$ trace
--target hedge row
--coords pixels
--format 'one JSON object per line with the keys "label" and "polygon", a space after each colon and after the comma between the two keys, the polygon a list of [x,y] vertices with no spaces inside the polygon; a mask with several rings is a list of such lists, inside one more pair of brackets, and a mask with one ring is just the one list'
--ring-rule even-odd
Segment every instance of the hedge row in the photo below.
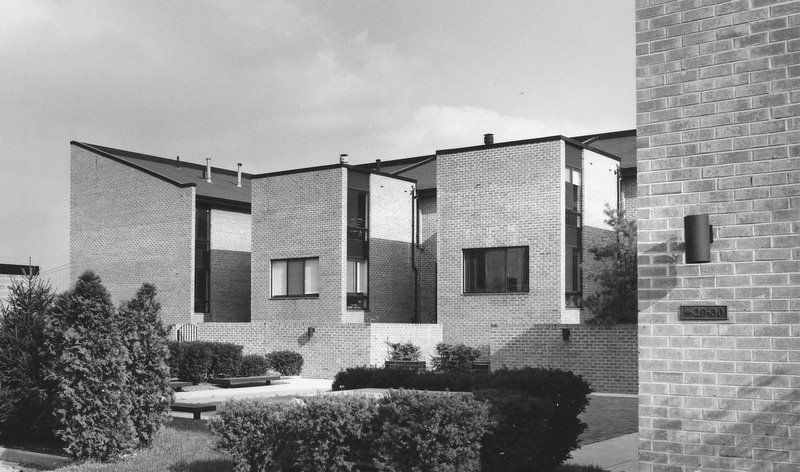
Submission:
{"label": "hedge row", "polygon": [[501,471],[546,470],[564,461],[578,445],[578,438],[586,426],[578,417],[588,404],[591,389],[586,381],[570,372],[546,368],[501,369],[490,373],[460,372],[438,373],[368,367],[348,368],[336,375],[333,385],[334,390],[365,388],[405,388],[419,390],[473,392],[478,399],[488,400],[492,406],[492,413],[497,426],[484,442],[484,471]]}
{"label": "hedge row", "polygon": [[218,437],[217,448],[232,456],[237,463],[237,470],[259,471],[282,470],[287,472],[314,471],[350,471],[365,467],[373,467],[380,471],[410,471],[477,472],[481,470],[480,441],[492,423],[487,404],[464,394],[443,395],[426,392],[395,391],[379,400],[356,396],[323,396],[306,398],[300,405],[252,400],[225,404],[211,423],[211,429]]}
{"label": "hedge row", "polygon": [[170,341],[168,345],[170,354],[168,362],[172,376],[184,381],[199,383],[210,379],[228,377],[265,375],[270,368],[284,375],[299,375],[302,369],[303,359],[299,353],[288,351],[275,351],[264,356],[253,354],[246,356],[242,356],[243,346],[230,343],[200,341],[184,342]]}

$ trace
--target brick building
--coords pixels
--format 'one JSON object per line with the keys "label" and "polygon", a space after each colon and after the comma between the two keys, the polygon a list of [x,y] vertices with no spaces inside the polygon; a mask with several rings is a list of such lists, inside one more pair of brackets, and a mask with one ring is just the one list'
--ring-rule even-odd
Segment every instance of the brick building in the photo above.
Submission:
{"label": "brick building", "polygon": [[[285,343],[283,336],[309,353],[322,334],[357,330],[380,333],[398,340],[415,328],[394,330],[391,326],[432,325],[419,332],[432,350],[436,340],[472,344],[527,364],[538,364],[504,335],[532,325],[577,325],[581,320],[580,298],[596,289],[587,275],[591,268],[587,247],[615,237],[604,221],[604,207],[634,206],[634,131],[567,138],[561,136],[497,143],[487,134],[483,145],[438,151],[433,155],[356,165],[341,162],[331,165],[254,175],[77,142],[72,143],[71,190],[71,254],[73,278],[88,268],[97,271],[116,298],[130,297],[144,280],[157,285],[166,322],[172,325],[199,324],[202,337],[227,340],[239,333],[248,350]],[[368,360],[347,354],[328,370]],[[361,352],[386,349],[381,343]]]}
{"label": "brick building", "polygon": [[[640,470],[653,472],[738,471],[800,471],[800,218],[800,11],[800,2],[781,0],[722,1],[640,0],[636,1],[637,85],[640,354]],[[714,236],[708,263],[687,263],[684,254],[684,216],[708,213]],[[693,321],[680,316],[682,306],[727,306],[727,316]]]}

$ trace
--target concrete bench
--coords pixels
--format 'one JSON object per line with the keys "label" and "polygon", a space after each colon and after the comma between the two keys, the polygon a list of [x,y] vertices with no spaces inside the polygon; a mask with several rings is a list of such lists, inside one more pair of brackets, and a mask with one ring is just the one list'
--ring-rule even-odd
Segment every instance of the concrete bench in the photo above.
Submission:
{"label": "concrete bench", "polygon": [[217,403],[198,403],[176,402],[171,405],[171,411],[193,413],[193,419],[197,420],[201,419],[201,413],[203,412],[216,411],[217,407]]}
{"label": "concrete bench", "polygon": [[274,380],[280,380],[281,376],[277,375],[270,376],[265,376],[238,377],[220,378],[214,379],[212,382],[222,387],[241,387],[263,385],[269,385]]}

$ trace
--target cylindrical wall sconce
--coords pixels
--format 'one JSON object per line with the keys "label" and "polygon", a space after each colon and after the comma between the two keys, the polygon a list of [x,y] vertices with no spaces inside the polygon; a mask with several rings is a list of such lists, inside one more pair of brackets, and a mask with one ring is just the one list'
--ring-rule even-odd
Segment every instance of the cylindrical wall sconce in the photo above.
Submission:
{"label": "cylindrical wall sconce", "polygon": [[706,263],[710,262],[710,245],[713,241],[712,227],[709,223],[709,218],[708,214],[702,214],[698,215],[690,215],[684,217],[685,263]]}

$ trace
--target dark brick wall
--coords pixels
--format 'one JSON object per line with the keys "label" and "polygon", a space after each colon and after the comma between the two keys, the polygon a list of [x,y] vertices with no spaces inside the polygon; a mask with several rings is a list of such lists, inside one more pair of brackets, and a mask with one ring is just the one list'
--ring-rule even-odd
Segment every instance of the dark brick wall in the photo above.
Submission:
{"label": "dark brick wall", "polygon": [[[747,470],[751,471],[800,471],[800,235],[800,2],[779,0],[691,1],[637,0],[636,6],[637,64],[637,90],[640,353],[640,470],[678,472]],[[709,264],[686,264],[684,260],[683,216],[709,213],[715,236]],[[680,322],[678,315],[680,305],[727,305],[729,320],[718,322]]]}
{"label": "dark brick wall", "polygon": [[436,196],[427,196],[418,198],[419,218],[419,241],[421,248],[417,250],[416,257],[418,272],[420,315],[422,323],[437,323],[437,308],[436,304],[437,290],[437,268],[436,264],[437,246],[437,211]]}
{"label": "dark brick wall", "polygon": [[218,250],[212,249],[210,254],[211,264],[211,309],[210,318],[205,321],[228,322],[245,322],[250,321],[250,262],[251,256],[250,252]]}
{"label": "dark brick wall", "polygon": [[[590,383],[595,392],[636,394],[638,387],[637,325],[619,325],[608,327],[594,325],[554,324],[541,324],[539,325],[500,325],[491,327],[490,331],[492,368],[507,367],[541,366],[552,367],[571,371],[581,376]],[[565,342],[562,338],[562,328],[570,329],[570,340]]]}

